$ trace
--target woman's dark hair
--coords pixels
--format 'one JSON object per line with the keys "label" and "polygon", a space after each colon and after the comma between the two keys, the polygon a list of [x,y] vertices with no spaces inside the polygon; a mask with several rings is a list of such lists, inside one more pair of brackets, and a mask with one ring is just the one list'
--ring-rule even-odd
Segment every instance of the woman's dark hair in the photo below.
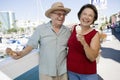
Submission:
{"label": "woman's dark hair", "polygon": [[93,10],[95,15],[94,18],[93,24],[95,20],[96,21],[98,17],[98,15],[97,8],[92,4],[87,4],[85,5],[79,10],[78,15],[78,20],[80,17],[82,12],[85,8],[89,8]]}

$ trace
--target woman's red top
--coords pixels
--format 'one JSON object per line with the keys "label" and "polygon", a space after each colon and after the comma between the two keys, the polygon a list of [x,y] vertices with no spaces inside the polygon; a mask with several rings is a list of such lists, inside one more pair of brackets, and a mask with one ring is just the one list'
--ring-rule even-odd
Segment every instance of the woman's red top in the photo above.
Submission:
{"label": "woman's red top", "polygon": [[[83,47],[79,41],[77,41],[76,34],[75,26],[73,30],[73,31],[68,41],[68,49],[67,64],[67,69],[70,71],[81,74],[95,74],[97,72],[96,69],[96,61],[92,62],[89,60],[87,58],[85,54],[85,52],[83,48]],[[94,28],[92,31],[85,35],[84,34],[85,39],[89,46],[91,41],[91,40],[97,32]]]}

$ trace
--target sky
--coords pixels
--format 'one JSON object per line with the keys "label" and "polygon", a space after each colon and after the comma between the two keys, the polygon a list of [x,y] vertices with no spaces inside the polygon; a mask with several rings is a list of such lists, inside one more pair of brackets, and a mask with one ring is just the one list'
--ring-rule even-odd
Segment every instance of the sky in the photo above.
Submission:
{"label": "sky", "polygon": [[[65,24],[66,22],[66,24],[79,23],[77,16],[77,14],[81,7],[85,4],[90,3],[90,1],[88,0],[0,0],[0,11],[11,11],[15,13],[16,20],[38,20],[42,21],[47,22],[49,21],[49,17],[48,19],[44,14],[47,9],[49,9],[54,2],[59,1],[63,3],[65,7],[70,8],[71,8],[71,12],[66,16]],[[98,10],[99,14],[99,15],[103,15],[108,17],[113,14],[116,13],[120,12],[120,8],[119,3],[120,5],[120,0],[107,0],[107,5],[105,9]],[[98,1],[100,0],[96,0]]]}

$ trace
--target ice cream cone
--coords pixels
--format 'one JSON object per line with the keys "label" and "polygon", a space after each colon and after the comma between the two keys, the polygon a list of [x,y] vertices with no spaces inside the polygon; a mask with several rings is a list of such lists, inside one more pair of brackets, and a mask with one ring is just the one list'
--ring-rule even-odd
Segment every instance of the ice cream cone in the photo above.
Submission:
{"label": "ice cream cone", "polygon": [[81,26],[77,25],[76,28],[76,33],[79,34],[81,33]]}

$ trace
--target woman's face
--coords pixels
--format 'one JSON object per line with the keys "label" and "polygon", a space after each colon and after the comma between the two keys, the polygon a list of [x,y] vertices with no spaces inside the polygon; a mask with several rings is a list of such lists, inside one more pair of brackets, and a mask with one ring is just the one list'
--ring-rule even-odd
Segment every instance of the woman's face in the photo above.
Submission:
{"label": "woman's face", "polygon": [[79,18],[80,18],[80,22],[82,26],[89,26],[93,23],[95,15],[93,10],[90,8],[85,8],[82,12]]}

